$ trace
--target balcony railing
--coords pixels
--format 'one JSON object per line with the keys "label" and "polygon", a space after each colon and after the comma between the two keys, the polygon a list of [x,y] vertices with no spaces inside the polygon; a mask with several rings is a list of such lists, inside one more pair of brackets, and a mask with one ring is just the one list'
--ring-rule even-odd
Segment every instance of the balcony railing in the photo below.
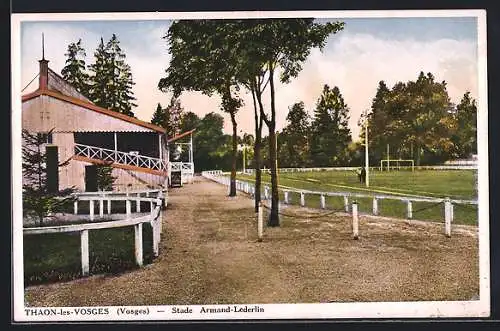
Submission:
{"label": "balcony railing", "polygon": [[79,144],[75,144],[75,155],[81,156],[93,159],[128,165],[162,171],[168,171],[168,166],[166,161],[161,159],[149,157],[141,155],[107,149],[98,147]]}

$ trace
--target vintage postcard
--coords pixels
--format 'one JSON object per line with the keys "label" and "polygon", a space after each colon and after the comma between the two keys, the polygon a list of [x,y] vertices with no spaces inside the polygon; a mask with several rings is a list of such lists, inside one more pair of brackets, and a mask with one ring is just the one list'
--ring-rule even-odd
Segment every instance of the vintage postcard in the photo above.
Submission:
{"label": "vintage postcard", "polygon": [[348,11],[19,14],[12,15],[12,141],[13,197],[13,251],[14,321],[19,322],[326,319],[486,317],[490,316],[487,65],[486,52],[486,11],[480,10],[412,11]]}

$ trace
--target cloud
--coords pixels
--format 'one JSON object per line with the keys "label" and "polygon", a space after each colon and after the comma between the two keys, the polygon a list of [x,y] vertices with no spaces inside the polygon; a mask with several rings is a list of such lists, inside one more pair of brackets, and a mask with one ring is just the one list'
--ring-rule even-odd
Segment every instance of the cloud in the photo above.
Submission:
{"label": "cloud", "polygon": [[[280,130],[285,124],[289,105],[303,100],[308,111],[312,114],[315,104],[321,93],[323,85],[338,86],[350,110],[350,125],[354,139],[358,137],[357,121],[362,111],[370,106],[379,81],[383,80],[390,86],[399,81],[415,80],[420,71],[432,72],[438,81],[445,80],[452,102],[458,103],[465,92],[470,91],[473,96],[477,98],[477,46],[473,41],[463,40],[443,39],[428,41],[416,41],[410,38],[406,39],[390,40],[363,33],[350,33],[346,31],[331,38],[324,51],[313,50],[298,77],[289,84],[276,84],[277,129]],[[167,43],[161,39],[167,27],[150,26],[146,24],[143,28],[139,28],[128,34],[117,31],[132,71],[135,83],[134,90],[138,105],[134,111],[137,117],[146,121],[150,120],[158,102],[167,105],[170,100],[171,94],[160,92],[157,87],[158,82],[168,65],[170,57],[167,51]],[[23,24],[22,39],[22,88],[38,73],[38,61],[41,56],[41,32],[45,32],[46,56],[52,69],[58,72],[64,67],[64,55],[68,44],[81,38],[87,51],[87,63],[92,62],[93,53],[101,36],[91,29],[80,26],[48,23]],[[190,92],[182,95],[181,100],[186,111],[193,111],[201,117],[212,111],[221,113],[225,119],[225,132],[232,133],[231,124],[229,116],[220,112],[220,99],[216,96],[208,97],[200,93]],[[237,115],[238,131],[254,133],[253,105],[251,95],[244,95],[245,106],[240,109]],[[133,46],[132,38],[141,38],[141,49]],[[36,81],[25,93],[37,87]],[[268,109],[269,103],[266,97],[265,104]]]}

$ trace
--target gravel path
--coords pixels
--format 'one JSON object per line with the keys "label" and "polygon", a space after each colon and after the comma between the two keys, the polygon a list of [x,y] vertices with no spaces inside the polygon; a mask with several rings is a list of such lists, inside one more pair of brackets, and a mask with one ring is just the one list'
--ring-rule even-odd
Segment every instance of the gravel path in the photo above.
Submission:
{"label": "gravel path", "polygon": [[255,217],[252,200],[244,196],[229,198],[225,187],[195,176],[195,182],[169,191],[169,206],[164,216],[160,256],[150,265],[118,275],[97,275],[69,282],[35,286],[25,289],[26,305],[33,306],[152,305],[189,304],[322,302],[430,300],[467,300],[477,295],[479,287],[478,252],[478,239],[475,231],[456,231],[451,238],[445,238],[440,224],[422,224],[360,217],[360,240],[351,240],[349,217],[342,214],[327,218],[306,218],[319,211],[287,207],[287,213],[295,212],[305,216],[301,218],[282,218],[280,228],[265,228],[264,242],[257,242]]}

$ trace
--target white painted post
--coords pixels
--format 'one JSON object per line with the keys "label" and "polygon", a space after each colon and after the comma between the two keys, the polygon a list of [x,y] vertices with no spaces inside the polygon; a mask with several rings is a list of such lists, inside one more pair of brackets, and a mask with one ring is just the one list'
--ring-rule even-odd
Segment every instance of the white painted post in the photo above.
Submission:
{"label": "white painted post", "polygon": [[345,211],[348,212],[349,212],[349,203],[348,198],[345,194],[344,199],[344,203]]}
{"label": "white painted post", "polygon": [[135,239],[135,254],[136,262],[138,266],[142,266],[143,264],[143,248],[142,227],[142,223],[141,223],[134,225]]}
{"label": "white painted post", "polygon": [[100,217],[103,217],[104,215],[104,200],[101,198],[99,201],[99,213]]}
{"label": "white painted post", "polygon": [[152,201],[150,201],[150,213],[153,214],[154,210],[154,206]]}
{"label": "white painted post", "polygon": [[262,241],[263,231],[263,218],[262,203],[259,203],[258,208],[258,241],[260,242]]}
{"label": "white painted post", "polygon": [[448,197],[445,201],[444,210],[445,208],[445,234],[447,237],[451,237],[451,207],[450,209],[451,203]]}
{"label": "white painted post", "polygon": [[289,193],[288,191],[284,191],[284,202],[285,204],[289,204]]}
{"label": "white painted post", "polygon": [[375,196],[373,199],[373,213],[374,215],[378,215],[378,200]]}
{"label": "white painted post", "polygon": [[265,200],[268,200],[268,196],[269,196],[268,192],[268,188],[266,185],[264,188],[264,196]]}
{"label": "white painted post", "polygon": [[353,239],[357,240],[359,237],[359,228],[358,209],[358,205],[356,201],[355,200],[352,204],[352,221]]}
{"label": "white painted post", "polygon": [[109,198],[107,201],[107,210],[108,214],[111,214],[111,201]]}
{"label": "white painted post", "polygon": [[320,197],[320,205],[321,209],[325,209],[326,208],[325,197],[326,196],[322,195]]}
{"label": "white painted post", "polygon": [[[136,199],[136,212],[140,213],[141,211],[140,200],[138,199]],[[139,198],[140,197],[140,193],[137,193],[137,197]]]}
{"label": "white painted post", "polygon": [[91,200],[89,202],[89,212],[90,212],[89,216],[90,220],[94,220],[94,202],[95,201]]}
{"label": "white painted post", "polygon": [[127,199],[126,202],[126,215],[129,216],[130,216],[131,212],[131,201]]}
{"label": "white painted post", "polygon": [[407,202],[407,217],[408,219],[412,219],[412,202],[413,201],[409,200]]}
{"label": "white painted post", "polygon": [[302,191],[300,194],[300,204],[303,208],[305,205],[305,195]]}
{"label": "white painted post", "polygon": [[75,200],[74,203],[74,213],[75,215],[78,214],[78,200]]}
{"label": "white painted post", "polygon": [[153,252],[155,257],[157,257],[159,254],[159,225],[160,219],[158,219],[150,223],[151,224],[153,233]]}
{"label": "white painted post", "polygon": [[89,275],[89,247],[88,234],[88,230],[83,230],[80,232],[81,240],[81,257],[82,275],[85,276]]}

